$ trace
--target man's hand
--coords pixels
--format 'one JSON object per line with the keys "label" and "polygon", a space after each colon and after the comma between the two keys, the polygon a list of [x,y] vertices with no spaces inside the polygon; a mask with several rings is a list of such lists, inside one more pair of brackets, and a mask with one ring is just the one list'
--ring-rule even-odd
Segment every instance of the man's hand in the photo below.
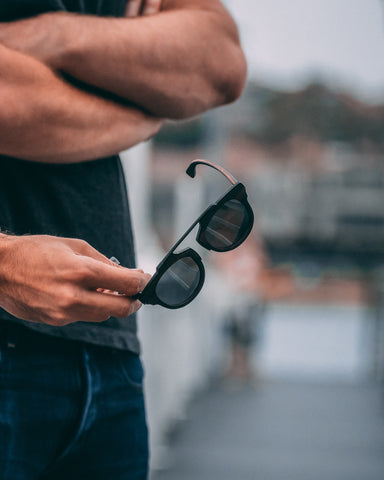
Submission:
{"label": "man's hand", "polygon": [[161,10],[162,0],[129,0],[126,9],[126,17],[136,17],[140,15],[150,15],[158,13]]}
{"label": "man's hand", "polygon": [[134,300],[130,297],[142,291],[151,277],[141,270],[124,268],[116,265],[84,241],[75,239],[68,239],[42,235],[17,237],[0,234],[0,306],[13,315],[24,320],[56,326],[61,326],[78,321],[95,322],[102,322],[113,316],[121,318],[130,315],[139,309],[141,304],[138,300]]}

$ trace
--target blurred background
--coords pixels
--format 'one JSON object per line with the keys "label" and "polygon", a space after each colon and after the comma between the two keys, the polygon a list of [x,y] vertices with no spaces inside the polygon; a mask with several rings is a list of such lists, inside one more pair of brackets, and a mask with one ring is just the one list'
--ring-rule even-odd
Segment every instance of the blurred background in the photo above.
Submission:
{"label": "blurred background", "polygon": [[206,283],[200,296],[185,309],[174,311],[146,305],[140,312],[139,326],[146,372],[146,387],[151,444],[153,480],[230,480],[302,480],[378,480],[384,478],[384,2],[379,0],[228,0],[224,2],[237,21],[248,62],[248,82],[242,98],[233,105],[221,108],[188,122],[167,124],[151,144],[142,145],[123,154],[135,225],[139,265],[153,274],[158,261],[203,210],[230,187],[218,173],[202,167],[193,181],[184,172],[194,158],[204,158],[223,166],[245,185],[257,220],[248,240],[234,252],[218,254],[200,250],[192,233],[183,244],[198,249],[206,267]]}

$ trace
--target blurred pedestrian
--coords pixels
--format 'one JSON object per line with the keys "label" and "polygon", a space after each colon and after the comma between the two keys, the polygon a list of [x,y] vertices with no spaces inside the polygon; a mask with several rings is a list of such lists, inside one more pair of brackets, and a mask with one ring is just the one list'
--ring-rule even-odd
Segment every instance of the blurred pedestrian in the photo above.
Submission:
{"label": "blurred pedestrian", "polygon": [[247,383],[258,381],[259,373],[256,361],[258,348],[261,342],[264,311],[265,307],[262,301],[258,301],[256,297],[246,296],[240,296],[238,303],[229,312],[226,321],[226,329],[230,343],[231,349],[230,361],[227,373],[228,378]]}

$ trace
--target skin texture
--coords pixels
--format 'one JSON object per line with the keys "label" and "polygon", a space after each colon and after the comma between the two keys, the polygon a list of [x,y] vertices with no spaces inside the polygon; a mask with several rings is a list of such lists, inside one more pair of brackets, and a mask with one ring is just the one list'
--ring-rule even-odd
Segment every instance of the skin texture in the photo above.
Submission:
{"label": "skin texture", "polygon": [[[220,2],[215,0],[129,0],[125,18],[120,19],[56,12],[0,25],[0,154],[36,162],[59,163],[77,163],[115,154],[151,137],[158,131],[164,118],[186,118],[236,99],[244,87],[246,68],[235,24]],[[125,317],[138,309],[142,305],[130,297],[143,290],[150,277],[141,271],[116,266],[84,241],[46,236],[13,236],[0,234],[0,306],[21,319],[59,326],[78,321],[103,321],[112,316]],[[72,76],[73,84],[67,81]]]}
{"label": "skin texture", "polygon": [[136,17],[140,15],[144,16],[145,15],[151,15],[159,12],[161,8],[162,0],[130,0],[127,5],[126,12],[126,16],[131,18]]}
{"label": "skin texture", "polygon": [[[55,36],[48,25],[37,25],[39,17],[8,23],[0,23],[1,36],[0,41],[0,98],[0,154],[34,161],[52,163],[75,163],[116,154],[152,137],[160,128],[163,121],[126,102],[105,98],[100,94],[90,93],[83,89],[76,88],[65,81],[51,68],[41,62],[49,45],[54,45]],[[161,0],[143,0],[135,2],[141,16],[160,12]],[[18,48],[15,43],[17,36],[20,40],[30,38],[43,40],[34,45],[36,56],[22,48]],[[38,36],[43,32],[35,31],[36,27],[45,29],[43,38]],[[127,10],[132,5],[128,1]]]}
{"label": "skin texture", "polygon": [[[12,236],[0,235],[0,256],[1,260],[0,279],[0,305],[10,313],[22,319],[57,326],[62,326],[78,320],[97,322],[104,321],[111,316],[124,317],[133,313],[141,306],[139,301],[130,299],[130,296],[142,291],[150,277],[141,270],[127,269],[116,265],[82,240],[60,238],[49,236]],[[121,292],[122,296],[111,292]]]}
{"label": "skin texture", "polygon": [[75,88],[60,78],[44,65],[33,58],[11,50],[0,45],[0,105],[0,154],[35,161],[54,163],[70,163],[88,160],[117,153],[147,139],[156,133],[161,125],[161,120],[148,115],[136,108],[128,107]]}
{"label": "skin texture", "polygon": [[[176,119],[190,117],[206,110],[235,100],[243,89],[246,75],[246,65],[239,41],[237,29],[230,15],[218,0],[163,0],[160,13],[132,17],[132,11],[136,11],[140,2],[128,3],[127,13],[130,17],[115,19],[59,12],[47,13],[31,19],[0,25],[0,40],[8,47],[31,55],[52,68],[66,73],[81,81],[118,95],[156,116]],[[144,12],[150,8],[147,3]]]}

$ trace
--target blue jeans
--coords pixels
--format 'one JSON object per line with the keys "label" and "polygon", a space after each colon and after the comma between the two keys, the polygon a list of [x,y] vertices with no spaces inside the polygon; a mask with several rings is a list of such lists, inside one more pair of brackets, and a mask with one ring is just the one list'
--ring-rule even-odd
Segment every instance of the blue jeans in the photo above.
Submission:
{"label": "blue jeans", "polygon": [[0,320],[0,480],[146,480],[148,468],[148,444],[143,392],[143,371],[140,358],[132,353],[94,346],[43,335]]}

